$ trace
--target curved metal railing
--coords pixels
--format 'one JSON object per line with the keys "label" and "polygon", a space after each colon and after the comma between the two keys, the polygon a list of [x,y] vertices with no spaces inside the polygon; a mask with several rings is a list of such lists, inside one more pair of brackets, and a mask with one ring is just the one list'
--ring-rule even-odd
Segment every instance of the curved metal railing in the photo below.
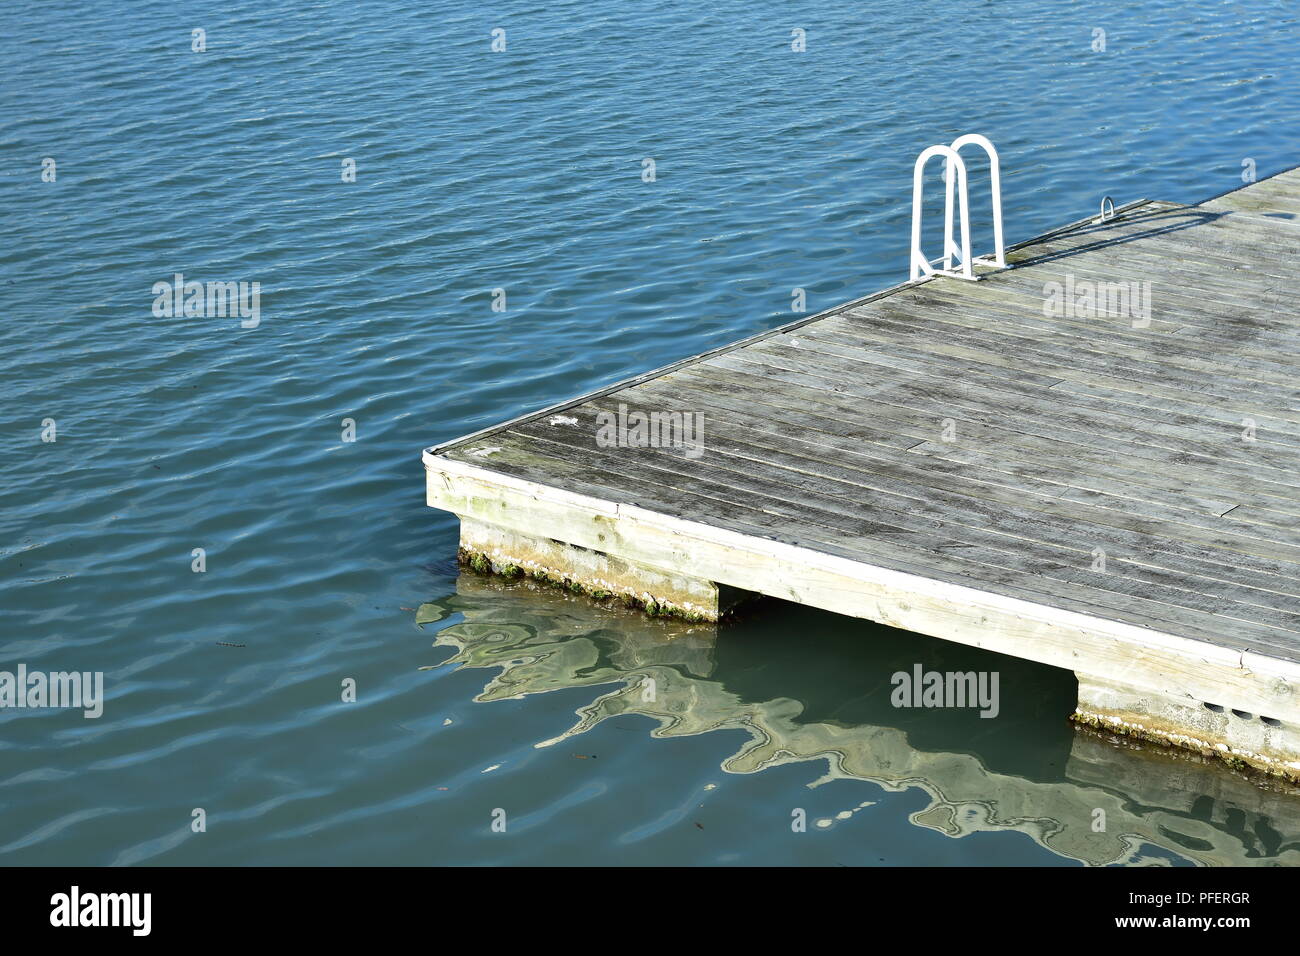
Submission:
{"label": "curved metal railing", "polygon": [[[974,264],[1006,268],[1002,218],[999,156],[993,144],[981,134],[966,134],[959,137],[949,146],[937,145],[929,147],[919,155],[914,166],[912,216],[911,257],[911,282],[937,274],[975,281]],[[989,157],[995,250],[992,256],[973,258],[970,253],[969,205],[966,168],[959,151],[968,144],[981,147]],[[937,155],[945,158],[945,220],[943,254],[940,259],[930,260],[921,250],[921,214],[924,169],[929,160]],[[960,219],[961,241],[959,246],[954,240],[954,199],[957,203]],[[954,269],[954,256],[958,265]]]}

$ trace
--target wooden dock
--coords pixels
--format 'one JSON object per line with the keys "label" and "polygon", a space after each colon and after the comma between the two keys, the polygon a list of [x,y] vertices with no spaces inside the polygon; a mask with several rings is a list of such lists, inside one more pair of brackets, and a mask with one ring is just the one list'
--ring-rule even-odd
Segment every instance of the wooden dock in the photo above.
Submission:
{"label": "wooden dock", "polygon": [[1286,294],[1300,256],[1300,172],[1298,168],[1194,206],[1144,200],[1011,247],[1008,270],[981,269],[977,283],[942,276],[896,287],[425,451],[428,504],[460,516],[462,556],[500,571],[522,571],[686,616],[716,618],[739,594],[757,592],[1073,670],[1081,683],[1076,720],[1195,749],[1300,780],[1300,328]]}

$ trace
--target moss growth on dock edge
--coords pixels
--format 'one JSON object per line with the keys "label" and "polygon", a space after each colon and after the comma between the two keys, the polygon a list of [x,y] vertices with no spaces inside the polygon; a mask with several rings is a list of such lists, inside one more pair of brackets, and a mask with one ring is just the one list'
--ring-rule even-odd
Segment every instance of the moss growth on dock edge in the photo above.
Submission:
{"label": "moss growth on dock edge", "polygon": [[1283,767],[1256,764],[1235,753],[1208,747],[1195,747],[1183,746],[1159,734],[1147,732],[1135,726],[1122,726],[1095,715],[1076,712],[1069,717],[1071,723],[1096,735],[1124,738],[1141,746],[1154,748],[1168,756],[1184,758],[1199,756],[1221,764],[1259,785],[1272,781],[1279,781],[1291,786],[1300,786],[1300,775]]}
{"label": "moss growth on dock edge", "polygon": [[459,547],[458,558],[460,565],[480,574],[497,576],[511,579],[525,576],[534,581],[577,595],[583,596],[603,604],[614,600],[629,609],[641,611],[649,616],[671,618],[689,623],[717,623],[707,615],[653,599],[642,599],[633,595],[621,594],[598,588],[590,588],[571,578],[535,569],[523,569],[513,564],[496,565],[487,555]]}

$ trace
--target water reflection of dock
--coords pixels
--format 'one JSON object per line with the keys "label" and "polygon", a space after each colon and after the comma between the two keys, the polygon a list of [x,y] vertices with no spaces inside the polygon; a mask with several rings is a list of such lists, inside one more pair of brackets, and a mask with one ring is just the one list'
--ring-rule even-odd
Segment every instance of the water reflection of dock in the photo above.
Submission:
{"label": "water reflection of dock", "polygon": [[[1170,852],[1201,865],[1300,864],[1300,803],[1290,794],[1265,790],[1216,763],[1197,763],[1200,758],[1131,752],[1096,735],[1064,732],[1064,771],[1054,776],[991,769],[984,754],[922,749],[911,739],[936,735],[934,727],[918,725],[907,731],[886,724],[808,719],[825,701],[814,699],[816,681],[798,688],[799,699],[778,694],[757,699],[733,686],[743,684],[743,667],[728,668],[715,626],[684,624],[598,608],[563,594],[501,584],[462,574],[455,595],[422,608],[422,620],[433,622],[458,611],[464,620],[439,629],[436,644],[455,649],[450,664],[492,670],[477,701],[488,702],[565,689],[591,687],[592,700],[578,709],[573,727],[556,738],[536,741],[539,748],[568,743],[614,715],[638,714],[657,722],[653,736],[672,737],[741,729],[750,739],[721,765],[731,773],[756,773],[784,763],[825,761],[825,771],[813,786],[844,778],[868,781],[893,792],[915,787],[929,795],[930,803],[911,817],[913,823],[957,838],[977,833],[1019,831],[1060,856],[1092,864],[1162,861]],[[1018,736],[1014,713],[996,727],[998,735]],[[1097,809],[1105,810],[1106,832],[1094,832]],[[932,711],[925,719],[944,720],[949,716]],[[647,681],[653,681],[653,699],[647,699]],[[745,641],[743,625],[733,639]]]}

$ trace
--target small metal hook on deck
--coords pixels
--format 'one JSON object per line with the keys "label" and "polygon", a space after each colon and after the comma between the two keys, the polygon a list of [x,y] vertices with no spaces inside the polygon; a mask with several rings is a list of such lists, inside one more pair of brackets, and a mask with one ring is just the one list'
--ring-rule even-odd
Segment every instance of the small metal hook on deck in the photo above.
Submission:
{"label": "small metal hook on deck", "polygon": [[[1103,223],[1115,217],[1115,206],[1112,198],[1108,195],[1103,197],[1101,202],[1100,215],[1098,219],[1093,222],[1097,223]],[[1109,204],[1109,215],[1106,211]]]}

